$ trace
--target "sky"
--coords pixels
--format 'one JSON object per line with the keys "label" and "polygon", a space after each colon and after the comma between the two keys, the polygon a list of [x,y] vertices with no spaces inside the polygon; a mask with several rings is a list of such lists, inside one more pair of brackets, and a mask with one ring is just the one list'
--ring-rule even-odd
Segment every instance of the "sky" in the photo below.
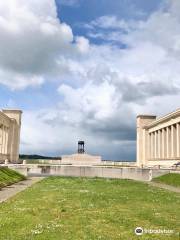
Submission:
{"label": "sky", "polygon": [[180,108],[180,0],[153,0],[149,1],[139,0],[43,0],[7,0],[0,2],[0,108],[23,109],[21,136],[20,152],[24,154],[38,154],[52,156],[60,156],[64,154],[71,154],[77,151],[77,140],[85,140],[85,149],[87,153],[100,155],[106,160],[136,160],[136,115],[141,114],[149,114],[161,116]]}

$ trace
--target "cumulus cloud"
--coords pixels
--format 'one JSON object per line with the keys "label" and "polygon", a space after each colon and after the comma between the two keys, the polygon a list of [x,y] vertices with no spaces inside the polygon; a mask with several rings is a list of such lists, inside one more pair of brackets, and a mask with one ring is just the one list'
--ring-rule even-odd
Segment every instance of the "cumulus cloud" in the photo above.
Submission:
{"label": "cumulus cloud", "polygon": [[86,38],[82,36],[74,36],[71,27],[58,19],[55,1],[51,0],[28,1],[18,0],[13,1],[8,0],[0,3],[0,83],[5,85],[15,90],[31,86],[35,87],[44,84],[48,85],[47,80],[52,79],[60,80],[57,91],[61,100],[52,108],[34,111],[25,111],[22,129],[22,150],[26,152],[55,153],[69,153],[76,150],[75,142],[79,139],[84,139],[88,144],[90,152],[99,153],[105,157],[117,159],[124,158],[133,158],[135,151],[135,120],[137,114],[142,113],[162,114],[179,107],[180,77],[180,61],[179,57],[180,45],[179,39],[180,33],[180,19],[179,14],[180,6],[177,0],[171,1],[160,9],[152,14],[145,20],[128,22],[115,16],[104,16],[95,20],[87,25],[90,30],[102,29],[91,33],[104,40],[103,44],[97,45],[93,44]]}
{"label": "cumulus cloud", "polygon": [[82,37],[76,37],[76,45],[79,51],[79,52],[83,53],[87,53],[88,52],[90,47],[89,42],[89,40],[84,37],[80,36]]}
{"label": "cumulus cloud", "polygon": [[129,30],[130,22],[128,22],[123,19],[118,19],[117,16],[110,15],[107,15],[99,17],[98,18],[94,20],[89,23],[84,25],[86,28],[93,29],[97,28],[108,29],[118,29]]}
{"label": "cumulus cloud", "polygon": [[[107,123],[103,120],[100,125],[88,122],[84,122],[85,118],[82,114],[79,116],[78,112],[72,112],[70,117],[70,112],[63,108],[46,109],[38,111],[25,111],[23,115],[22,128],[21,152],[32,153],[36,153],[50,155],[60,155],[73,153],[77,151],[77,140],[83,139],[86,145],[85,148],[86,152],[93,154],[98,154],[102,155],[104,159],[111,159],[118,160],[120,159],[127,160],[127,149],[128,151],[128,159],[134,159],[134,155],[135,147],[134,142],[135,132],[132,126],[130,131],[125,123],[123,127],[114,121],[114,127],[109,121],[109,128],[107,128]],[[131,139],[128,135],[131,134]],[[116,137],[113,137],[115,133]]]}
{"label": "cumulus cloud", "polygon": [[73,44],[74,38],[71,27],[64,23],[60,22],[57,16],[55,0],[44,0],[36,1],[32,0],[28,1],[18,0],[11,1],[11,0],[0,2],[0,33],[1,31],[0,40],[0,76],[1,74],[0,82],[12,88],[23,88],[32,85],[32,86],[42,84],[48,75],[58,74],[61,75],[61,71],[58,70],[58,58],[65,56],[71,52],[76,53],[86,51],[88,47],[88,41],[84,38],[77,38],[77,45]]}
{"label": "cumulus cloud", "polygon": [[[174,2],[165,10],[163,8],[154,13],[145,21],[137,21],[133,26],[133,28],[126,33],[119,32],[120,37],[118,41],[124,43],[127,47],[121,50],[118,45],[112,46],[108,45],[95,46],[91,46],[90,56],[87,54],[85,59],[81,60],[79,64],[81,69],[78,73],[79,78],[86,80],[82,87],[75,88],[65,85],[60,86],[59,92],[64,98],[66,122],[70,119],[72,126],[74,123],[76,127],[83,126],[87,134],[91,133],[95,138],[106,139],[106,144],[110,140],[112,145],[117,141],[122,144],[129,140],[135,148],[135,119],[137,114],[141,113],[164,114],[179,107],[180,79],[180,64],[178,50],[178,40],[180,25],[179,18],[174,11]],[[112,28],[120,29],[129,25],[124,25],[115,18],[104,17],[91,23],[91,28],[98,25],[103,29]],[[105,104],[101,105],[100,98]],[[106,40],[106,32],[103,39]],[[106,92],[106,100],[104,98]]]}
{"label": "cumulus cloud", "polygon": [[136,28],[138,24],[138,21],[132,20],[128,20],[120,19],[116,16],[112,15],[106,15],[104,16],[98,17],[98,18],[90,22],[83,25],[88,32],[87,35],[92,39],[99,39],[103,40],[107,42],[119,42],[119,44],[124,34],[127,34]]}

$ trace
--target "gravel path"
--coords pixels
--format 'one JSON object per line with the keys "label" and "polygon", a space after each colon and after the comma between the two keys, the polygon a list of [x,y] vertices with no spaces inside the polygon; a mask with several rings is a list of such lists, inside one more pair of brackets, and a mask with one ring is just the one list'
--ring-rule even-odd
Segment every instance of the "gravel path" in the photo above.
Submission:
{"label": "gravel path", "polygon": [[148,182],[148,184],[152,186],[161,188],[171,191],[175,192],[180,193],[180,188],[179,187],[175,187],[170,185],[159,183],[154,182],[152,181],[153,182]]}
{"label": "gravel path", "polygon": [[6,187],[0,190],[0,203],[1,203],[7,200],[15,195],[20,192],[24,190],[29,187],[35,183],[36,183],[42,180],[44,178],[42,177],[33,177],[31,178],[26,179],[28,180],[21,181],[12,185]]}

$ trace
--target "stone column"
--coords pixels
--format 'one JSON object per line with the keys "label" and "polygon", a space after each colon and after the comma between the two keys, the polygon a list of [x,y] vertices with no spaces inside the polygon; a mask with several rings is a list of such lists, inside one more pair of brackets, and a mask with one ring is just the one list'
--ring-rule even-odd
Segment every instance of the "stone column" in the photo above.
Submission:
{"label": "stone column", "polygon": [[177,146],[178,148],[177,143],[177,129],[176,124],[173,125],[173,129],[174,133],[173,131],[174,135],[174,158],[178,157],[177,156]]}
{"label": "stone column", "polygon": [[2,127],[0,123],[0,154],[2,154]]}
{"label": "stone column", "polygon": [[7,154],[7,142],[8,138],[7,133],[7,127],[5,125],[5,131],[4,129],[5,133],[5,138],[4,149],[4,153]]}
{"label": "stone column", "polygon": [[143,158],[142,163],[143,167],[144,166],[146,159],[146,154],[147,156],[146,152],[147,148],[146,150],[146,145],[147,141],[146,143],[147,140],[146,135],[146,131],[147,130],[143,129],[142,140],[143,138],[142,145],[143,145],[142,152],[142,160]]}
{"label": "stone column", "polygon": [[2,154],[5,154],[5,127],[3,124],[2,131]]}
{"label": "stone column", "polygon": [[151,153],[151,135],[148,131],[148,159],[150,159]]}
{"label": "stone column", "polygon": [[165,128],[164,130],[165,136],[165,140],[164,138],[165,142],[165,158],[167,158],[167,128]]}
{"label": "stone column", "polygon": [[139,115],[138,117],[137,115],[137,166],[142,167],[140,166],[146,165],[148,164],[147,153],[147,148],[145,148],[149,145],[147,144],[148,138],[148,129],[145,127],[149,124],[154,121],[155,121],[156,117],[156,116],[143,115]]}
{"label": "stone column", "polygon": [[147,159],[150,159],[151,157],[151,133],[147,132],[148,140],[148,147],[147,145],[148,149],[148,154]]}
{"label": "stone column", "polygon": [[157,146],[155,147],[157,148],[156,152],[157,150],[156,154],[156,158],[159,158],[159,130],[157,130],[156,135],[157,133],[156,138],[157,138],[156,140],[156,144]]}
{"label": "stone column", "polygon": [[175,156],[175,130],[174,125],[171,125],[171,158],[174,158]]}
{"label": "stone column", "polygon": [[153,159],[153,146],[154,148],[153,143],[153,139],[154,135],[152,131],[151,136],[151,157],[149,158]]}
{"label": "stone column", "polygon": [[162,149],[161,153],[162,155],[162,159],[165,159],[165,130],[163,127],[162,131],[161,136],[162,147],[161,145]]}
{"label": "stone column", "polygon": [[8,131],[9,131],[7,126],[5,131],[6,133],[6,137],[5,150],[5,154],[8,154]]}
{"label": "stone column", "polygon": [[1,151],[2,155],[3,153],[3,145],[4,139],[3,130],[3,126],[2,124],[1,133],[2,140]]}
{"label": "stone column", "polygon": [[177,149],[177,157],[180,157],[180,123],[177,123],[176,126],[176,135]]}
{"label": "stone column", "polygon": [[157,131],[155,131],[154,140],[154,151],[155,149],[154,154],[154,158],[157,158]]}
{"label": "stone column", "polygon": [[154,131],[153,133],[153,157],[155,160],[155,154],[156,150],[155,139],[156,135]]}
{"label": "stone column", "polygon": [[161,158],[161,149],[162,151],[161,144],[161,130],[158,130],[158,158]]}
{"label": "stone column", "polygon": [[5,155],[6,153],[6,126],[4,126],[4,150],[3,151]]}
{"label": "stone column", "polygon": [[169,152],[170,149],[169,144],[170,146],[169,141],[169,134],[170,136],[169,131],[169,127],[166,127],[166,149],[167,149],[166,153],[166,157],[169,158],[170,156],[170,150]]}

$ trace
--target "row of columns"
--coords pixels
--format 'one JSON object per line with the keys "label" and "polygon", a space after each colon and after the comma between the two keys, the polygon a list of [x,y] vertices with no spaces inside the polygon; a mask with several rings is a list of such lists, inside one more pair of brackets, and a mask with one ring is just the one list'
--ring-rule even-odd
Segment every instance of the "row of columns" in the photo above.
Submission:
{"label": "row of columns", "polygon": [[148,158],[151,159],[173,159],[180,158],[180,123],[177,123],[172,125],[155,131],[148,134],[148,139],[149,147]]}
{"label": "row of columns", "polygon": [[4,155],[7,154],[8,150],[8,138],[9,128],[2,124],[0,126],[0,155]]}

